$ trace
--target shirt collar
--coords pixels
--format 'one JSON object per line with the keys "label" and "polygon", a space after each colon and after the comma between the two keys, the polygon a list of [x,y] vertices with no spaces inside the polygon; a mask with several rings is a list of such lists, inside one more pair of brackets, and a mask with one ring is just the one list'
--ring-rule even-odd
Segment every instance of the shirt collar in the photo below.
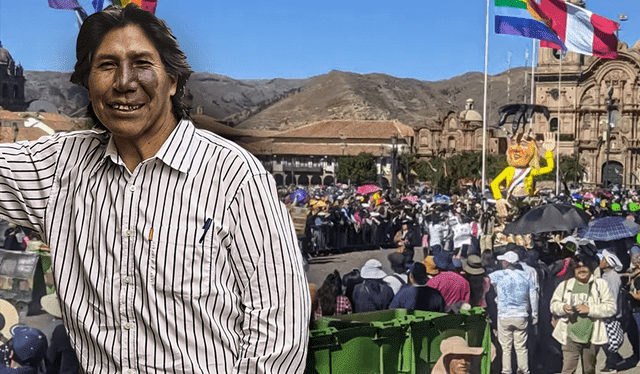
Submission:
{"label": "shirt collar", "polygon": [[190,169],[192,162],[191,146],[195,132],[195,128],[190,120],[186,119],[182,119],[157,153],[156,157],[172,168],[186,174]]}
{"label": "shirt collar", "polygon": [[[195,128],[190,120],[186,119],[182,119],[161,147],[154,157],[160,160],[172,168],[186,174],[190,169],[192,158],[190,147],[195,133]],[[113,137],[110,133],[108,142],[102,162],[108,157],[116,164],[124,165],[118,153]]]}

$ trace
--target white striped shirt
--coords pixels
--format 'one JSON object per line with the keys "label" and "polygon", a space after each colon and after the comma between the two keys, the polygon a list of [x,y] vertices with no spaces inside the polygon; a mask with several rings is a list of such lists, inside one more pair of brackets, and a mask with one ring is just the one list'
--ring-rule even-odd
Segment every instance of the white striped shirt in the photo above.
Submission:
{"label": "white striped shirt", "polygon": [[[0,216],[42,233],[51,248],[54,265],[54,277],[66,326],[84,371],[90,373],[293,373],[304,372],[310,311],[309,291],[291,218],[278,200],[274,180],[255,158],[237,145],[214,134],[196,129],[189,120],[182,120],[154,157],[142,162],[131,173],[120,158],[109,134],[86,131],[55,135],[35,141],[0,145]],[[209,217],[212,221],[208,231],[203,228]]]}

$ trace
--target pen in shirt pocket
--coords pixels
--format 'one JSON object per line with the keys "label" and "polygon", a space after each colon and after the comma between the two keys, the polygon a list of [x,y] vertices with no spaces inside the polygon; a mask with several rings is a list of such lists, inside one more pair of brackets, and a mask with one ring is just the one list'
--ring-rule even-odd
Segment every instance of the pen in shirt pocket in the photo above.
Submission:
{"label": "pen in shirt pocket", "polygon": [[204,231],[200,239],[199,238],[199,243],[203,243],[203,242],[208,231],[212,222],[212,218],[208,218],[205,223],[203,227]]}

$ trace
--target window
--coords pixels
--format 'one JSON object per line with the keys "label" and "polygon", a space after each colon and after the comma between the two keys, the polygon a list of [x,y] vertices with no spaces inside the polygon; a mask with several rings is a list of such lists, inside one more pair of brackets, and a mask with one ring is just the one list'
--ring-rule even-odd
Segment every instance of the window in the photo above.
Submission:
{"label": "window", "polygon": [[564,59],[565,55],[566,57],[566,52],[560,51],[562,50],[553,49],[552,53],[556,60],[559,60]]}
{"label": "window", "polygon": [[586,113],[584,116],[584,126],[585,128],[589,128],[591,124],[591,117],[589,113]]}
{"label": "window", "polygon": [[559,124],[558,119],[559,118],[553,118],[550,120],[549,127],[549,131],[553,132],[558,131]]}

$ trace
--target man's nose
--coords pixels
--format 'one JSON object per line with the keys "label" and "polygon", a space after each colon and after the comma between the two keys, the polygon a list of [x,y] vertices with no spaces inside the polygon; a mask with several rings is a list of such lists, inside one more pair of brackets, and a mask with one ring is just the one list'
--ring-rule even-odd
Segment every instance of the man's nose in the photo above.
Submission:
{"label": "man's nose", "polygon": [[114,87],[117,91],[124,92],[135,90],[137,82],[137,77],[134,70],[131,65],[125,63],[118,68],[116,72]]}

